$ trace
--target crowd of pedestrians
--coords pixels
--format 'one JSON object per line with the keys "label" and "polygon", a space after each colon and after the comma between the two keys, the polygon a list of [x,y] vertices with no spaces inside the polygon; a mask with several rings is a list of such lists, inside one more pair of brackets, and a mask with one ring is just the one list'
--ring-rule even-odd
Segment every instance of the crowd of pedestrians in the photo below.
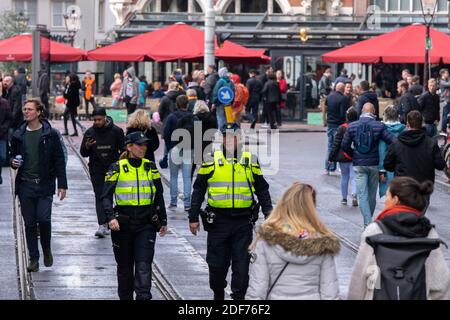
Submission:
{"label": "crowd of pedestrians", "polygon": [[[286,190],[273,209],[269,189],[256,156],[242,150],[242,141],[237,123],[246,118],[255,126],[259,116],[259,106],[263,106],[262,122],[266,121],[272,130],[281,126],[281,112],[287,88],[283,73],[268,67],[262,77],[251,69],[246,86],[225,68],[210,66],[206,75],[198,70],[184,77],[179,70],[174,71],[158,109],[164,152],[160,167],[170,169],[170,202],[166,208],[175,209],[178,205],[178,175],[182,172],[184,210],[189,214],[189,230],[196,236],[201,218],[208,231],[208,263],[210,286],[217,300],[224,300],[228,268],[232,268],[231,285],[233,299],[340,299],[335,257],[340,251],[339,241],[319,216],[316,202],[317,192],[312,185],[296,182]],[[324,111],[324,123],[327,127],[328,147],[325,165],[327,175],[340,166],[342,205],[347,205],[349,189],[353,206],[360,206],[364,229],[348,292],[348,299],[447,299],[450,286],[450,273],[441,251],[438,234],[425,214],[430,202],[436,170],[443,170],[445,164],[439,149],[432,137],[436,134],[439,121],[445,118],[449,103],[445,100],[444,114],[440,117],[440,103],[447,87],[448,71],[441,72],[443,81],[429,80],[427,90],[419,85],[420,79],[405,73],[406,80],[398,82],[399,101],[381,113],[376,92],[366,80],[361,83],[357,93],[353,91],[352,80],[344,69],[333,84],[331,69],[327,69],[318,85]],[[126,134],[95,102],[95,81],[89,71],[81,82],[75,74],[68,75],[65,88],[66,110],[64,114],[65,136],[69,133],[67,123],[70,116],[74,129],[74,136],[78,135],[76,122],[81,90],[86,107],[86,115],[94,123],[84,134],[80,147],[81,156],[89,158],[89,172],[94,192],[98,228],[94,235],[100,239],[110,234],[117,264],[118,294],[120,299],[151,299],[151,269],[157,232],[163,237],[167,231],[167,217],[160,174],[156,166],[155,151],[161,146],[158,132],[144,106],[149,87],[145,77],[137,77],[133,67],[123,72],[123,81],[118,73],[111,87],[114,107],[124,102],[128,115]],[[36,99],[23,100],[20,76],[17,85],[11,77],[4,77],[0,105],[0,153],[5,154],[10,136],[10,165],[17,170],[16,191],[21,205],[30,260],[28,272],[39,271],[39,238],[46,268],[53,264],[51,245],[51,212],[53,195],[56,189],[61,201],[66,195],[67,185],[64,143],[57,130],[53,129],[44,116],[45,105]],[[395,233],[399,251],[399,237],[426,245],[429,255],[416,263],[425,267],[418,271],[408,265],[404,272],[418,275],[415,287],[404,286],[393,295],[382,243],[377,235],[390,236]],[[229,123],[223,102],[218,97],[219,89],[227,87],[235,92],[233,128]],[[266,217],[253,240],[254,213],[261,210]],[[221,148],[213,151],[210,143],[218,129],[223,135]],[[384,210],[375,216],[376,196],[386,197]],[[366,286],[371,277],[383,280],[382,288]],[[196,141],[201,141],[201,159],[195,159]],[[208,199],[206,211],[200,210],[206,194]],[[212,129],[211,141],[205,138]],[[194,182],[196,166],[199,171]]]}

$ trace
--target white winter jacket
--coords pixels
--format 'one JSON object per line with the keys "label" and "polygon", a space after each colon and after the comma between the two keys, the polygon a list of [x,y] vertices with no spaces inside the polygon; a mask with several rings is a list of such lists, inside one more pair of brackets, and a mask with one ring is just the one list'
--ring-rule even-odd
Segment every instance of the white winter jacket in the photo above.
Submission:
{"label": "white winter jacket", "polygon": [[339,298],[339,289],[335,265],[334,256],[340,251],[340,244],[337,238],[326,236],[318,238],[298,238],[275,230],[267,226],[260,228],[258,232],[259,236],[254,253],[256,257],[255,261],[250,265],[250,279],[246,299],[255,300],[265,300],[269,289],[287,262],[290,262],[277,281],[267,299],[272,300],[327,300]]}

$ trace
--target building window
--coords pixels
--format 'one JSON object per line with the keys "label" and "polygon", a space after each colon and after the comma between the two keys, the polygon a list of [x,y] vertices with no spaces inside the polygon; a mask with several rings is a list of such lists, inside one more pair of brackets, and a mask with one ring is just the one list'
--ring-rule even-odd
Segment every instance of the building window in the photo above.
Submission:
{"label": "building window", "polygon": [[17,14],[21,12],[26,15],[29,19],[28,25],[36,25],[37,23],[37,0],[15,0],[14,3],[14,10]]}
{"label": "building window", "polygon": [[162,7],[161,11],[164,12],[187,12],[188,10],[188,0],[165,0],[167,1],[162,1]]}
{"label": "building window", "polygon": [[[372,0],[371,3],[380,7],[381,10],[387,12],[422,12],[421,5],[421,0]],[[438,4],[436,10],[438,12],[447,12],[449,4],[448,0],[438,0]]]}
{"label": "building window", "polygon": [[105,10],[105,2],[104,0],[100,0],[99,2],[98,11],[98,29],[100,30],[104,30],[104,26]]}
{"label": "building window", "polygon": [[52,17],[52,27],[65,27],[64,18],[65,13],[66,15],[67,9],[70,5],[74,5],[74,1],[64,0],[53,0],[51,5]]}
{"label": "building window", "polygon": [[[268,2],[271,0],[259,1],[249,1],[241,0],[241,8],[240,12],[243,13],[264,13],[268,11]],[[235,13],[236,4],[233,0],[228,6],[225,11],[228,13]],[[276,1],[277,0],[273,0],[273,12],[276,13],[282,13],[281,7],[279,5]]]}

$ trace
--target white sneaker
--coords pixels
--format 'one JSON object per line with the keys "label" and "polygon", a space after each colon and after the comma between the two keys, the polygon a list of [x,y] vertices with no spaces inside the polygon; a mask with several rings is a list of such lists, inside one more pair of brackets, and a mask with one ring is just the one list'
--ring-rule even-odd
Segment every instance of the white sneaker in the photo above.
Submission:
{"label": "white sneaker", "polygon": [[269,128],[269,125],[266,123],[265,123],[261,125],[261,128]]}
{"label": "white sneaker", "polygon": [[102,224],[103,230],[102,229],[103,235],[109,235],[110,233],[109,229],[108,228],[107,224],[104,224],[103,226]]}
{"label": "white sneaker", "polygon": [[99,225],[98,229],[95,233],[95,236],[99,238],[104,238],[105,235],[103,231],[104,229],[104,225]]}

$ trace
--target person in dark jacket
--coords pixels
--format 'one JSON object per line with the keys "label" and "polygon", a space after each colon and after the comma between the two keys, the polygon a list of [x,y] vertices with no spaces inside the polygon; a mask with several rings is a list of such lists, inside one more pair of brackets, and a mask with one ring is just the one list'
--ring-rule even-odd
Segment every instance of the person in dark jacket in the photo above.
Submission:
{"label": "person in dark jacket", "polygon": [[384,160],[384,167],[387,171],[394,172],[394,176],[406,176],[411,177],[420,182],[428,180],[434,183],[435,179],[435,170],[443,170],[446,165],[438,146],[432,138],[428,137],[422,127],[423,118],[419,111],[411,111],[407,117],[407,130],[401,133],[398,138],[389,148],[386,156]]}
{"label": "person in dark jacket", "polygon": [[352,83],[352,80],[349,78],[347,69],[343,68],[340,73],[339,77],[336,78],[334,82],[335,88],[337,84],[342,82],[342,83],[346,84],[347,83]]}
{"label": "person in dark jacket", "polygon": [[9,130],[12,120],[12,114],[11,114],[8,101],[5,99],[0,97],[0,185],[3,182],[1,173],[3,165],[7,158],[7,150],[8,144]]}
{"label": "person in dark jacket", "polygon": [[399,81],[397,84],[397,90],[400,96],[401,96],[398,104],[398,108],[400,120],[401,123],[406,124],[406,118],[409,112],[415,110],[421,111],[421,108],[415,96],[408,90],[409,87],[407,82],[403,81]]}
{"label": "person in dark jacket", "polygon": [[[193,165],[191,178],[192,178],[197,165],[201,165],[204,160],[204,153],[211,154],[212,148],[207,150],[208,146],[212,146],[214,135],[217,131],[217,121],[213,113],[209,111],[207,104],[203,100],[198,100],[195,105],[193,110],[195,125],[199,122],[201,123],[201,137],[195,136],[195,141],[202,140],[202,146],[201,150],[198,150],[196,145],[194,145],[194,161]],[[201,154],[198,153],[201,151]]]}
{"label": "person in dark jacket", "polygon": [[368,81],[362,81],[360,84],[361,88],[361,92],[357,100],[356,105],[356,109],[358,113],[358,117],[361,115],[363,106],[367,103],[371,103],[375,108],[375,112],[376,120],[380,120],[379,113],[379,103],[378,98],[375,92],[370,91],[370,85]]}
{"label": "person in dark jacket", "polygon": [[[160,100],[160,104],[158,110],[163,128],[164,128],[168,117],[171,114],[177,109],[176,104],[176,98],[183,93],[179,89],[179,83],[175,81],[169,82],[168,90],[163,98]],[[159,162],[161,168],[168,168],[168,150],[165,145],[163,160],[162,158]],[[164,140],[164,131],[162,137]]]}
{"label": "person in dark jacket", "polygon": [[66,86],[64,93],[64,97],[66,100],[66,108],[63,115],[64,117],[64,125],[65,131],[62,135],[68,135],[68,130],[67,123],[70,115],[72,123],[74,129],[74,133],[70,136],[78,136],[77,128],[76,123],[77,110],[81,103],[79,90],[81,89],[81,84],[77,75],[72,73],[69,77],[69,82]]}
{"label": "person in dark jacket", "polygon": [[215,86],[219,79],[219,76],[215,65],[211,65],[209,66],[208,66],[206,79],[204,89],[204,93],[206,101],[208,101],[209,106],[211,106],[213,102],[213,93]]}
{"label": "person in dark jacket", "polygon": [[5,76],[3,79],[3,88],[2,97],[8,101],[10,109],[11,110],[13,119],[10,127],[14,130],[18,129],[24,120],[23,116],[22,107],[22,96],[21,91],[19,86],[14,83],[14,79],[10,76]]}
{"label": "person in dark jacket", "polygon": [[[67,188],[66,168],[63,149],[58,131],[52,128],[47,120],[40,119],[44,107],[39,100],[31,99],[26,101],[23,109],[25,121],[14,133],[11,140],[11,167],[18,171],[15,184],[15,193],[19,198],[22,214],[25,224],[25,231],[30,263],[27,268],[28,272],[39,272],[38,225],[39,225],[39,236],[44,256],[44,266],[49,267],[53,265],[53,259],[51,248],[51,213],[53,197],[56,187],[55,180],[58,179],[58,196],[62,201],[65,197]],[[19,155],[23,158],[23,163],[15,158]]]}
{"label": "person in dark jacket", "polygon": [[[394,138],[383,123],[376,121],[375,110],[374,104],[366,103],[363,107],[360,119],[350,124],[348,129],[346,130],[342,144],[343,151],[352,156],[354,169],[356,178],[356,185],[359,201],[359,205],[364,221],[364,228],[371,222],[373,214],[375,210],[379,177],[379,145],[380,139],[390,145]],[[352,143],[355,147],[353,150]]]}
{"label": "person in dark jacket", "polygon": [[332,89],[332,79],[331,81],[332,76],[332,72],[331,68],[327,68],[321,78],[318,85],[319,89],[319,92],[321,97],[325,97],[329,95],[331,93]]}
{"label": "person in dark jacket", "polygon": [[246,86],[249,92],[249,99],[246,108],[246,116],[251,116],[252,120],[251,127],[253,129],[255,128],[258,118],[258,112],[259,106],[261,99],[261,93],[263,89],[262,83],[256,76],[256,70],[250,70],[249,75],[250,78],[247,81]]}
{"label": "person in dark jacket", "polygon": [[440,121],[440,98],[437,92],[437,82],[434,78],[428,80],[428,91],[426,91],[420,96],[418,100],[421,110],[422,115],[424,119],[425,124],[426,132],[429,137],[434,137],[438,132],[437,126]]}
{"label": "person in dark jacket", "polygon": [[412,78],[412,84],[409,88],[408,90],[412,95],[418,99],[418,97],[424,93],[424,88],[420,83],[420,76],[416,75],[415,74]]}
{"label": "person in dark jacket", "polygon": [[325,163],[325,173],[328,174],[336,170],[336,162],[329,162],[329,157],[333,144],[335,135],[337,130],[339,126],[345,123],[346,119],[346,112],[350,106],[348,98],[344,95],[345,85],[344,83],[338,83],[336,86],[336,90],[331,93],[326,99],[324,111],[324,126],[327,126],[328,145],[327,149],[327,153]]}
{"label": "person in dark jacket", "polygon": [[168,90],[163,98],[161,99],[160,104],[158,110],[160,117],[161,121],[164,125],[166,120],[168,116],[176,110],[176,99],[179,95],[183,94],[178,90],[179,83],[174,81],[169,83]]}
{"label": "person in dark jacket", "polygon": [[22,98],[22,104],[26,101],[27,88],[30,84],[26,77],[26,72],[24,67],[19,67],[15,72],[14,82],[20,87]]}
{"label": "person in dark jacket", "polygon": [[185,211],[189,210],[191,206],[190,198],[192,181],[191,178],[193,159],[193,155],[192,151],[193,147],[193,139],[192,135],[188,141],[184,141],[185,136],[181,138],[183,141],[172,141],[172,133],[178,129],[184,129],[187,122],[191,122],[192,127],[194,125],[194,117],[192,113],[188,111],[188,98],[184,95],[177,96],[177,104],[178,110],[171,114],[168,118],[164,128],[164,139],[169,155],[170,181],[170,199],[171,197],[169,208],[172,209],[177,207],[178,187],[178,175],[180,170],[182,173],[184,189],[184,205]]}
{"label": "person in dark jacket", "polygon": [[80,148],[80,152],[83,157],[89,157],[89,170],[96,201],[96,210],[98,222],[98,229],[95,233],[95,236],[101,238],[109,234],[107,227],[106,215],[103,208],[101,199],[104,187],[105,175],[112,163],[116,162],[119,158],[121,152],[124,148],[124,135],[123,130],[114,124],[112,118],[107,117],[105,108],[98,108],[93,111],[92,115],[94,123],[85,133]]}
{"label": "person in dark jacket", "polygon": [[39,95],[40,99],[44,106],[44,110],[43,117],[48,117],[49,113],[49,104],[50,82],[50,77],[49,77],[47,65],[45,64],[46,63],[42,64],[41,69],[38,73],[38,83]]}
{"label": "person in dark jacket", "polygon": [[279,105],[282,99],[281,92],[279,84],[276,80],[276,77],[274,73],[269,73],[269,80],[265,84],[261,93],[265,101],[264,106],[270,125],[270,129],[277,129],[276,123],[276,109],[279,108]]}
{"label": "person in dark jacket", "polygon": [[352,201],[353,207],[358,205],[357,199],[356,188],[355,176],[352,164],[352,160],[351,156],[346,153],[342,150],[342,141],[349,124],[357,120],[357,113],[355,107],[350,107],[346,113],[346,117],[347,121],[338,128],[335,135],[333,145],[329,157],[328,162],[338,162],[341,170],[341,189],[342,199],[341,203],[344,205],[347,205],[347,201],[348,189],[349,182],[351,183]]}
{"label": "person in dark jacket", "polygon": [[152,125],[147,110],[139,109],[129,116],[126,132],[126,136],[127,135],[134,132],[139,131],[143,132],[145,136],[148,140],[146,153],[144,158],[145,158],[155,163],[155,157],[154,152],[159,148],[160,144],[158,134],[156,130]]}

